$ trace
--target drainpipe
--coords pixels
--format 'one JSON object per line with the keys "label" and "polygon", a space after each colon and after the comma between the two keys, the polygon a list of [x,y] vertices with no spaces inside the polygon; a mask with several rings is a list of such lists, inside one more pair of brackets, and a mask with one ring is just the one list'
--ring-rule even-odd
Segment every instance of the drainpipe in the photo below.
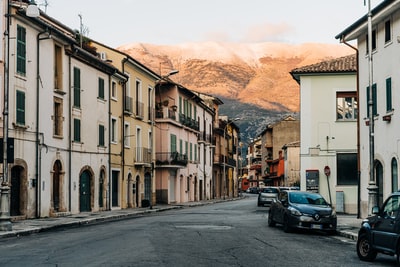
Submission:
{"label": "drainpipe", "polygon": [[[360,196],[361,192],[360,185],[361,187],[360,180],[361,179],[360,162],[360,119],[358,114],[357,119],[357,173],[358,177],[357,192],[357,204],[358,202],[357,209],[357,218],[361,218],[361,209],[360,205],[361,201],[361,197]],[[346,42],[344,36],[342,36],[341,41],[342,43],[355,50],[356,52],[356,64],[357,69],[356,74],[356,91],[357,101],[359,101],[359,50],[355,47]]]}
{"label": "drainpipe", "polygon": [[39,148],[40,144],[39,137],[39,123],[40,115],[39,117],[40,91],[40,86],[39,82],[40,78],[40,69],[39,71],[40,63],[40,53],[39,42],[42,40],[51,39],[51,34],[46,37],[40,38],[41,34],[49,33],[47,29],[46,30],[37,34],[36,41],[37,49],[36,54],[37,58],[36,67],[37,72],[36,75],[36,126],[35,149],[35,162],[36,196],[36,217],[39,218],[41,217],[41,183],[40,170],[39,165],[41,165],[41,162],[39,162]]}
{"label": "drainpipe", "polygon": [[[122,135],[121,148],[121,157],[122,175],[123,180],[125,177],[125,150],[124,143],[125,137],[124,139],[125,133],[125,126],[124,128],[125,122],[125,118],[124,114],[126,94],[126,83],[124,83],[122,87],[123,90],[122,95],[123,95],[122,102],[123,100],[122,107],[122,120],[121,131]],[[129,59],[125,58],[122,61],[122,73],[126,74],[125,73],[125,65]],[[127,190],[130,191],[129,188],[129,180],[128,183]],[[137,194],[138,191],[137,187],[135,193]],[[134,202],[133,195],[132,196],[132,201]],[[129,203],[127,198],[127,207]],[[133,192],[127,192],[130,194]],[[138,205],[138,203],[135,203],[136,204]]]}
{"label": "drainpipe", "polygon": [[71,175],[72,169],[72,161],[71,163],[72,157],[72,143],[71,139],[72,133],[72,104],[71,106],[72,100],[72,77],[71,66],[72,68],[71,59],[71,55],[69,55],[68,61],[69,59],[68,76],[68,87],[69,93],[68,91],[69,98],[68,102],[69,106],[68,110],[69,110],[68,118],[69,122],[68,137],[68,164],[69,164],[68,168],[69,178],[68,176],[69,182],[68,180],[69,186],[68,209],[70,211],[71,211],[71,207],[72,187],[72,173]]}

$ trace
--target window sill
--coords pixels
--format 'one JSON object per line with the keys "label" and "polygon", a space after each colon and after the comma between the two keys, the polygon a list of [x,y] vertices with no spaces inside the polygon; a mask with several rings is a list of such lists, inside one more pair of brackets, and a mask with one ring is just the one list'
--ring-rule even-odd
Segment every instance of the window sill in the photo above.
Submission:
{"label": "window sill", "polygon": [[13,122],[12,124],[14,128],[22,130],[26,130],[30,127],[29,126],[20,124]]}

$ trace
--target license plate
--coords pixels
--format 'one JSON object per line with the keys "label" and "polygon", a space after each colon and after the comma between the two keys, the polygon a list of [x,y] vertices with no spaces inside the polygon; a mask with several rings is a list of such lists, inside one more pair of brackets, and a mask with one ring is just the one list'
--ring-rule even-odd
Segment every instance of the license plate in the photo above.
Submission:
{"label": "license plate", "polygon": [[316,224],[311,224],[311,229],[322,229],[322,225]]}

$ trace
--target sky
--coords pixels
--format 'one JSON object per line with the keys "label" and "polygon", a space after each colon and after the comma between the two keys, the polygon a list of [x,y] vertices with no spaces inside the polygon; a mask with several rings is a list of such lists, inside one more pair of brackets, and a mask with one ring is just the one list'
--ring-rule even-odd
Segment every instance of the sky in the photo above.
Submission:
{"label": "sky", "polygon": [[384,0],[237,0],[35,0],[40,8],[50,16],[73,29],[80,29],[81,20],[86,36],[114,48],[123,45],[133,43],[143,43],[161,45],[173,45],[185,43],[214,41],[219,42],[254,43],[265,42],[276,42],[293,44],[312,43],[339,43],[335,36],[352,24],[358,19],[368,13],[368,1],[371,1],[372,9]]}

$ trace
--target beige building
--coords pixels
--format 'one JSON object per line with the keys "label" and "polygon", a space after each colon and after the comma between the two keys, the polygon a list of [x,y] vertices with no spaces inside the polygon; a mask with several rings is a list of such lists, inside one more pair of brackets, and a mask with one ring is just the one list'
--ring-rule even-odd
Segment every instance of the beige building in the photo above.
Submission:
{"label": "beige building", "polygon": [[102,60],[111,64],[120,70],[129,79],[125,84],[112,83],[110,91],[110,105],[111,113],[109,134],[110,138],[110,189],[111,195],[111,209],[126,208],[147,206],[155,203],[155,178],[154,170],[155,150],[153,149],[155,141],[154,128],[155,93],[154,86],[159,76],[142,64],[128,55],[98,42],[91,41],[91,43],[96,49],[97,54]]}

